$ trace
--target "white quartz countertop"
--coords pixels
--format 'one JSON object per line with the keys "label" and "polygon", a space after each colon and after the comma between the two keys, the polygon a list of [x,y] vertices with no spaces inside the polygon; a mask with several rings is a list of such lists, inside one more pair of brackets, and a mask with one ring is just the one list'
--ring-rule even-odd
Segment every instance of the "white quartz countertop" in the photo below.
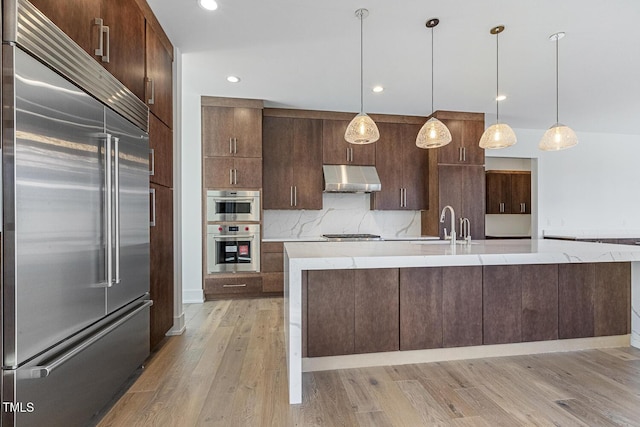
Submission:
{"label": "white quartz countertop", "polygon": [[[261,242],[325,242],[328,240],[321,236],[312,236],[310,237],[287,237],[279,238],[275,237],[263,238]],[[434,240],[439,240],[439,236],[381,236],[382,239],[386,241],[411,241]],[[344,243],[343,241],[338,243]]]}
{"label": "white quartz countertop", "polygon": [[395,267],[497,265],[522,264],[549,264],[599,262],[623,262],[640,261],[640,247],[620,245],[553,240],[535,240],[483,240],[473,241],[471,245],[457,245],[453,247],[446,241],[376,241],[354,242],[286,242],[285,248],[291,267],[303,269],[390,268]]}
{"label": "white quartz countertop", "polygon": [[617,239],[634,238],[640,238],[640,230],[634,230],[631,229],[627,230],[544,230],[543,233],[544,237],[567,239],[600,239],[613,238]]}

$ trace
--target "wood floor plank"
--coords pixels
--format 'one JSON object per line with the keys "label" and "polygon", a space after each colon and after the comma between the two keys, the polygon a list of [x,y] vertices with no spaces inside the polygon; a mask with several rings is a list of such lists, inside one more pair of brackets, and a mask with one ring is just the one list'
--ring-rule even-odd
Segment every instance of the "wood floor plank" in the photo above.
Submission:
{"label": "wood floor plank", "polygon": [[210,426],[256,427],[360,426],[505,426],[582,426],[640,425],[640,350],[630,347],[572,352],[305,373],[303,377],[303,403],[289,406],[282,297],[249,300],[221,300],[185,306],[186,332],[182,335],[167,338],[159,350],[150,356],[140,377],[100,421],[98,427],[191,427]]}

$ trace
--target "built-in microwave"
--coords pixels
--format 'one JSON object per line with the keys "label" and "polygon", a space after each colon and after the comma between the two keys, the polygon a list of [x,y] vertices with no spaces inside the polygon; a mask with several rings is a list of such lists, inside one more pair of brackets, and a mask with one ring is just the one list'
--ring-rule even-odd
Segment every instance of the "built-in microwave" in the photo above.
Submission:
{"label": "built-in microwave", "polygon": [[260,221],[260,191],[254,191],[216,190],[209,190],[207,193],[207,221],[212,222],[241,221],[256,222]]}
{"label": "built-in microwave", "polygon": [[207,227],[207,273],[240,272],[260,272],[260,224],[209,224]]}

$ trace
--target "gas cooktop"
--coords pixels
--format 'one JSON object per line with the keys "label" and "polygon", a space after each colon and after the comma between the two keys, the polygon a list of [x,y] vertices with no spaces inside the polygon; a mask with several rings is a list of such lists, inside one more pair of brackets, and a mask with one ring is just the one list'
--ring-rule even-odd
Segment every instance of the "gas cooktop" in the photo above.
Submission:
{"label": "gas cooktop", "polygon": [[321,236],[325,238],[329,241],[368,241],[383,240],[379,235],[369,234],[325,234]]}

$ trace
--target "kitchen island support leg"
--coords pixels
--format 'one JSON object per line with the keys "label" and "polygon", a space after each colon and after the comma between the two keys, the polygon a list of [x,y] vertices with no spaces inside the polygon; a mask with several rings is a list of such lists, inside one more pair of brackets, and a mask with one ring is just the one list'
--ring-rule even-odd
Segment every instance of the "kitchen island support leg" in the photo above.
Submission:
{"label": "kitchen island support leg", "polygon": [[632,269],[631,280],[631,338],[630,342],[633,347],[640,349],[640,262],[631,262]]}

